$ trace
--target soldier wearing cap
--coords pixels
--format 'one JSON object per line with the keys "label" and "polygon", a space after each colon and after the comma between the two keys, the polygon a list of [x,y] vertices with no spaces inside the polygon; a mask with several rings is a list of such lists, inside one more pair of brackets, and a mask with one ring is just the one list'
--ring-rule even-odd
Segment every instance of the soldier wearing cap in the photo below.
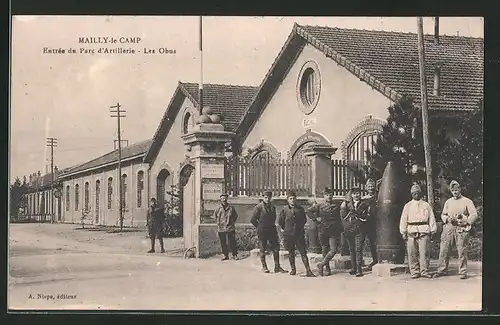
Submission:
{"label": "soldier wearing cap", "polygon": [[[431,278],[432,277],[428,272],[430,257],[430,238],[437,231],[437,227],[434,214],[431,206],[427,202],[422,200],[421,189],[418,184],[413,184],[410,191],[413,199],[404,205],[400,221],[400,232],[407,243],[408,261],[411,276],[413,279],[421,277]],[[419,254],[420,262],[417,256]]]}
{"label": "soldier wearing cap", "polygon": [[149,235],[151,242],[151,248],[147,253],[155,253],[155,241],[157,238],[160,244],[161,253],[165,253],[163,238],[164,233],[163,231],[165,224],[165,217],[164,208],[157,204],[156,198],[151,198],[150,203],[151,203],[147,213],[147,224]]}
{"label": "soldier wearing cap", "polygon": [[320,242],[322,249],[323,260],[317,265],[320,276],[324,276],[324,268],[326,271],[326,275],[331,275],[331,271],[329,263],[337,252],[340,241],[340,237],[343,230],[343,225],[340,216],[340,204],[333,202],[333,191],[329,188],[325,188],[324,193],[325,202],[315,204],[306,211],[308,215],[314,222],[318,223],[318,230]]}
{"label": "soldier wearing cap", "polygon": [[304,227],[307,220],[305,209],[296,203],[296,194],[292,191],[287,191],[287,204],[280,213],[278,223],[283,230],[284,244],[289,253],[289,260],[291,268],[290,275],[296,275],[295,252],[296,248],[299,252],[303,263],[306,269],[306,277],[315,277],[314,273],[311,271],[307,255],[305,241],[305,232]]}
{"label": "soldier wearing cap", "polygon": [[229,259],[229,250],[231,251],[233,259],[237,260],[237,249],[235,233],[235,223],[238,217],[237,213],[233,206],[229,205],[228,200],[228,195],[224,193],[220,195],[220,201],[221,205],[215,210],[213,216],[216,221],[218,228],[218,233],[221,244],[222,251],[224,256],[222,259],[224,261]]}
{"label": "soldier wearing cap", "polygon": [[361,194],[359,186],[353,186],[351,189],[349,194],[341,205],[340,209],[340,213],[344,226],[344,236],[348,244],[349,248],[352,266],[352,270],[348,273],[359,277],[363,276],[362,270],[364,242],[365,237],[362,231],[362,223],[366,221],[367,219],[368,204],[364,201],[361,200]]}
{"label": "soldier wearing cap", "polygon": [[287,273],[280,265],[279,254],[280,244],[275,223],[277,215],[275,206],[271,203],[272,195],[272,191],[265,191],[261,202],[255,206],[251,220],[251,222],[257,229],[257,233],[259,241],[260,257],[263,273],[269,273],[266,261],[266,251],[269,247],[273,252],[274,264],[274,273]]}
{"label": "soldier wearing cap", "polygon": [[460,279],[467,279],[467,257],[469,241],[469,233],[473,223],[478,219],[478,214],[473,202],[461,194],[461,186],[456,180],[450,182],[449,188],[453,196],[446,201],[442,213],[441,217],[444,224],[441,238],[438,270],[434,277],[443,276],[447,274],[450,256],[452,242],[454,241],[457,248],[459,261],[459,271]]}
{"label": "soldier wearing cap", "polygon": [[370,271],[374,265],[378,262],[377,254],[376,239],[376,223],[377,203],[376,182],[369,178],[366,182],[365,187],[368,193],[362,197],[362,201],[365,201],[368,206],[367,214],[367,218],[365,222],[362,222],[362,231],[366,239],[367,238],[369,242],[370,250],[372,258],[372,262],[367,266]]}

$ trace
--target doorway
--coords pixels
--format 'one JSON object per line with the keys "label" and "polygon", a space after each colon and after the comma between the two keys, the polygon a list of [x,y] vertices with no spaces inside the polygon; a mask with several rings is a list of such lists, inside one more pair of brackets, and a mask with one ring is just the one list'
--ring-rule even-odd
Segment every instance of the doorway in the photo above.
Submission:
{"label": "doorway", "polygon": [[183,227],[183,233],[184,247],[187,249],[195,246],[196,239],[193,235],[193,227],[196,221],[195,210],[195,178],[193,174],[194,168],[193,166],[188,164],[183,167],[180,172],[179,183],[179,197],[181,200],[181,206],[182,208],[181,215]]}

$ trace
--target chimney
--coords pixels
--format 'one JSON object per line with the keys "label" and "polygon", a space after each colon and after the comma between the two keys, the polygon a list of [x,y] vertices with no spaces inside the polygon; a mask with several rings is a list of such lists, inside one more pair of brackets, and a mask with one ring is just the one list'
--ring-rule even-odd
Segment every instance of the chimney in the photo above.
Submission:
{"label": "chimney", "polygon": [[436,46],[437,45],[439,45],[439,17],[435,17],[434,35],[434,37]]}
{"label": "chimney", "polygon": [[435,68],[434,71],[434,82],[433,95],[436,96],[440,96],[440,84],[441,68],[441,64],[438,63]]}
{"label": "chimney", "polygon": [[55,173],[58,172],[58,168],[56,164],[54,167],[54,171]]}

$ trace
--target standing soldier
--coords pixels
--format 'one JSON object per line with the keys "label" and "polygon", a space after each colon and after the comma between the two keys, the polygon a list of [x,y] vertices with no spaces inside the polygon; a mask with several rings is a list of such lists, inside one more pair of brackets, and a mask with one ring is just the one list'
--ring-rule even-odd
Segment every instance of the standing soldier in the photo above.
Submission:
{"label": "standing soldier", "polygon": [[315,204],[307,210],[307,214],[313,221],[318,223],[318,230],[320,242],[322,249],[323,260],[317,264],[320,276],[324,276],[324,269],[326,269],[326,275],[331,275],[331,271],[329,263],[337,252],[340,240],[340,236],[343,230],[343,226],[340,216],[340,204],[334,203],[333,200],[333,193],[331,189],[325,187],[324,194],[325,201],[323,203]]}
{"label": "standing soldier", "polygon": [[155,253],[155,239],[157,238],[159,241],[161,249],[161,253],[165,253],[163,238],[163,231],[165,223],[165,216],[163,207],[158,205],[155,198],[151,198],[151,204],[149,208],[147,214],[147,223],[149,235],[151,242],[151,248],[147,253]]}
{"label": "standing soldier", "polygon": [[291,268],[290,275],[296,275],[295,252],[296,248],[299,252],[303,263],[306,269],[306,277],[315,277],[310,268],[309,261],[307,255],[305,241],[305,232],[304,227],[306,223],[307,219],[304,208],[297,204],[296,203],[296,194],[292,191],[287,191],[287,204],[280,213],[279,219],[278,223],[283,230],[284,244],[289,253],[289,260]]}
{"label": "standing soldier", "polygon": [[372,258],[372,262],[367,266],[370,271],[374,265],[378,263],[376,241],[376,223],[377,205],[377,201],[376,184],[372,179],[368,179],[365,185],[368,194],[361,198],[365,201],[368,206],[367,215],[367,221],[362,223],[362,231],[365,237],[368,238]]}
{"label": "standing soldier", "polygon": [[476,209],[472,201],[461,194],[461,189],[460,185],[456,180],[452,180],[449,187],[453,197],[448,199],[444,205],[441,218],[444,224],[441,238],[438,270],[434,277],[443,276],[447,274],[449,263],[451,246],[453,240],[457,247],[459,262],[459,271],[460,279],[467,279],[467,257],[469,241],[469,233],[473,223],[477,220],[478,214]]}
{"label": "standing soldier", "polygon": [[[433,278],[428,272],[430,258],[430,243],[431,237],[437,231],[437,227],[434,214],[431,206],[427,202],[422,200],[421,189],[418,184],[414,184],[411,189],[412,200],[405,205],[403,209],[400,221],[400,232],[407,243],[408,261],[412,280],[420,277]],[[420,261],[416,258],[418,253]]]}
{"label": "standing soldier", "polygon": [[288,272],[280,267],[279,252],[280,246],[275,221],[276,223],[276,207],[271,203],[272,193],[271,191],[264,191],[263,201],[258,204],[254,209],[251,222],[257,229],[257,233],[259,241],[260,254],[260,258],[262,265],[262,269],[264,273],[269,273],[267,266],[265,253],[268,247],[267,245],[269,242],[269,248],[273,251],[274,265],[274,273],[284,273]]}
{"label": "standing soldier", "polygon": [[218,227],[218,233],[221,244],[222,251],[224,256],[221,261],[229,260],[229,249],[232,253],[232,258],[237,261],[237,247],[235,233],[235,223],[238,217],[237,213],[233,206],[229,205],[228,201],[228,195],[224,193],[220,195],[220,201],[221,205],[214,211],[214,219],[216,220]]}
{"label": "standing soldier", "polygon": [[366,222],[368,206],[365,202],[361,201],[361,194],[359,186],[353,186],[350,191],[350,195],[347,196],[348,199],[341,204],[340,213],[344,226],[344,235],[349,247],[352,266],[352,270],[348,273],[359,277],[363,276],[362,270],[363,260],[364,239],[364,235],[361,228],[362,222]]}

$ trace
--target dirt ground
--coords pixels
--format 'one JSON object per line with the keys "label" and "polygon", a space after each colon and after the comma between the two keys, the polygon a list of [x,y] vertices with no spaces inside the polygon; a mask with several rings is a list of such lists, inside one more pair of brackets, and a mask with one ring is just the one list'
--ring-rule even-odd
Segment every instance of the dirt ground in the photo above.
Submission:
{"label": "dirt ground", "polygon": [[[220,261],[219,257],[207,259],[182,259],[182,238],[166,239],[167,254],[145,254],[149,247],[149,240],[144,232],[112,233],[82,230],[74,230],[80,225],[54,224],[12,224],[9,230],[10,247],[8,304],[11,309],[43,309],[168,310],[322,310],[326,311],[349,310],[382,310],[386,311],[407,310],[480,310],[482,289],[481,264],[477,262],[469,262],[469,280],[460,280],[456,275],[456,262],[451,267],[451,276],[439,279],[423,279],[411,280],[407,274],[388,278],[381,278],[369,273],[361,278],[355,278],[342,271],[329,277],[305,278],[301,260],[297,259],[298,275],[261,273],[258,259],[246,258],[236,261]],[[288,269],[288,263],[283,262],[283,268]]]}

